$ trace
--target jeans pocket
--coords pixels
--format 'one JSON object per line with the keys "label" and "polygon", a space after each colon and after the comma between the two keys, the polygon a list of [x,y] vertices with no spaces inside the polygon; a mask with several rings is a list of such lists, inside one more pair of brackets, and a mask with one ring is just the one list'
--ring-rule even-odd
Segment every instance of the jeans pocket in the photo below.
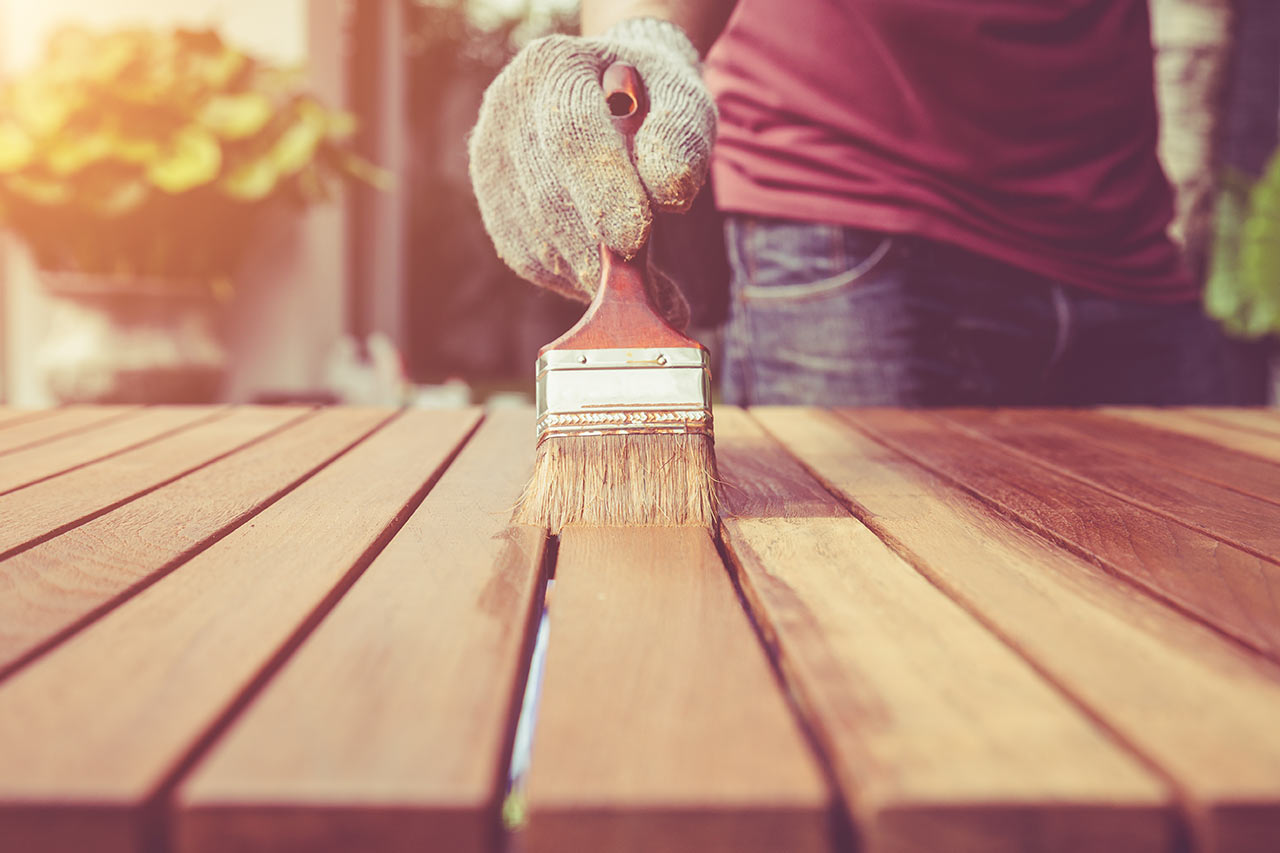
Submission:
{"label": "jeans pocket", "polygon": [[743,259],[747,274],[739,281],[738,296],[746,302],[776,304],[820,300],[837,295],[865,280],[875,272],[891,254],[894,244],[893,236],[872,231],[819,223],[798,223],[770,221],[748,221],[740,236]]}

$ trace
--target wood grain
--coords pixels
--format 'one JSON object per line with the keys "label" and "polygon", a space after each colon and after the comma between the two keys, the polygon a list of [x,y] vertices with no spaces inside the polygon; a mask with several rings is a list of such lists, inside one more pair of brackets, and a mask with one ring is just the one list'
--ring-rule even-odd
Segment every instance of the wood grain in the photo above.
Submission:
{"label": "wood grain", "polygon": [[992,512],[982,501],[956,489],[828,413],[812,410],[756,409],[754,414],[827,486],[839,492],[868,527],[949,596],[978,617],[1136,751],[1170,776],[1188,803],[1187,817],[1198,848],[1245,853],[1273,851],[1280,832],[1280,677],[1280,670],[1036,535]]}
{"label": "wood grain", "polygon": [[[160,441],[115,459],[146,452],[148,460],[134,460],[140,473],[163,468],[172,455],[172,464],[187,465],[223,445],[234,448],[235,442],[284,423],[287,427],[116,509],[0,562],[0,675],[129,594],[137,586],[170,569],[238,525],[389,418],[386,409],[329,409],[313,416],[307,410],[251,409]],[[95,465],[46,482],[64,489],[78,483],[78,474],[101,466]],[[8,517],[7,502],[42,490],[42,483],[0,499],[0,513]],[[73,503],[81,497],[81,484],[60,496]],[[18,504],[11,517],[26,523],[31,515]],[[202,436],[204,443],[185,447],[171,444]]]}
{"label": "wood grain", "polygon": [[484,851],[497,849],[499,799],[503,790],[516,702],[521,694],[531,619],[541,614],[543,530],[509,525],[511,509],[532,470],[531,411],[493,412],[404,527],[178,791],[176,821],[180,853],[236,851]]}
{"label": "wood grain", "polygon": [[1136,456],[1095,443],[1081,441],[1053,423],[1054,412],[1020,413],[1014,411],[948,410],[943,417],[976,435],[985,436],[1076,479],[1095,486],[1128,501],[1273,561],[1280,561],[1280,514],[1274,505],[1164,467],[1156,470]]}
{"label": "wood grain", "polygon": [[59,410],[52,408],[40,409],[0,407],[0,430],[46,417],[54,414]]}
{"label": "wood grain", "polygon": [[0,495],[0,516],[8,520],[0,531],[0,558],[15,550],[54,531],[64,530],[84,519],[192,471],[308,413],[306,409],[275,407],[249,407],[222,411],[218,417],[166,435],[7,494]]}
{"label": "wood grain", "polygon": [[1236,429],[1280,438],[1280,416],[1275,409],[1265,409],[1221,407],[1193,407],[1186,410],[1192,416],[1213,423],[1223,424]]}
{"label": "wood grain", "polygon": [[[732,518],[817,517],[848,517],[847,511],[834,500],[831,494],[796,462],[784,453],[779,453],[777,443],[760,429],[742,408],[718,405],[715,410],[716,456],[721,473],[720,493],[722,516]],[[728,440],[719,440],[723,434]]]}
{"label": "wood grain", "polygon": [[23,668],[0,687],[0,835],[19,850],[139,851],[161,843],[154,802],[194,750],[259,677],[295,643],[401,523],[478,418],[475,412],[408,412],[388,424],[242,526],[45,655],[36,666]]}
{"label": "wood grain", "polygon": [[[813,484],[788,517],[727,519],[723,531],[744,591],[820,744],[829,757],[866,853],[1061,850],[1170,850],[1174,828],[1172,796],[1166,787],[1050,686],[1022,659],[884,545],[820,486]],[[772,439],[744,417],[727,417],[717,409],[717,437],[723,477],[746,495],[760,493],[766,506],[801,478],[814,482]],[[825,495],[826,511],[809,516],[807,504],[816,490]],[[738,468],[736,458],[750,458],[750,468]],[[730,448],[750,448],[750,454],[724,453]]]}
{"label": "wood grain", "polygon": [[640,851],[809,851],[830,849],[830,793],[734,592],[732,583],[707,532],[696,528],[568,528],[562,532],[551,601],[548,652],[527,790],[529,814],[525,843],[528,852],[579,850]]}
{"label": "wood grain", "polygon": [[1219,422],[1199,418],[1178,409],[1124,408],[1105,408],[1098,410],[1109,417],[1125,419],[1213,442],[1223,447],[1246,453],[1274,462],[1280,462],[1280,436],[1274,437],[1267,435],[1238,429]]}
{"label": "wood grain", "polygon": [[225,415],[227,410],[188,406],[158,406],[121,418],[112,418],[88,430],[76,430],[49,441],[30,446],[6,456],[0,470],[0,495],[134,447],[205,420],[211,420]]}
{"label": "wood grain", "polygon": [[[1003,513],[1124,578],[1130,580],[1250,646],[1280,661],[1280,566],[1038,464],[999,445],[948,427],[947,422],[924,413],[886,410],[846,410],[841,416],[900,452],[976,494]],[[1078,440],[1086,444],[1092,440],[1081,432]]]}
{"label": "wood grain", "polygon": [[1149,469],[1177,471],[1274,504],[1280,504],[1280,465],[1222,447],[1214,442],[1191,437],[1172,431],[1080,410],[1059,410],[1045,416],[1012,410],[1000,416],[1014,423],[1051,421],[1054,429],[1086,444],[1103,445],[1131,456],[1140,457]]}
{"label": "wood grain", "polygon": [[142,408],[134,406],[71,406],[50,411],[45,415],[30,421],[24,420],[11,425],[4,425],[0,435],[0,454],[7,454],[26,447],[49,441],[114,421],[130,415],[141,413]]}

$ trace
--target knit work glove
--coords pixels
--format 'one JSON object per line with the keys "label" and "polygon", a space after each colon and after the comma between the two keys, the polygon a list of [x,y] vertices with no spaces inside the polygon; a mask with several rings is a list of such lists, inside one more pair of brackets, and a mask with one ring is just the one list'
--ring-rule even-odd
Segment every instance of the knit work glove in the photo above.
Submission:
{"label": "knit work glove", "polygon": [[[678,26],[652,18],[621,21],[599,38],[552,36],[532,42],[508,64],[486,91],[469,146],[471,179],[484,223],[501,259],[526,280],[574,298],[589,302],[598,285],[601,268],[600,241],[627,258],[634,257],[649,237],[654,211],[686,211],[706,179],[716,120],[715,104],[700,77],[697,52]],[[649,112],[635,137],[632,158],[612,123],[600,81],[605,67],[622,60],[635,66],[648,92]],[[664,276],[651,276],[651,293],[660,309],[677,327],[687,324],[689,309],[678,289]]]}

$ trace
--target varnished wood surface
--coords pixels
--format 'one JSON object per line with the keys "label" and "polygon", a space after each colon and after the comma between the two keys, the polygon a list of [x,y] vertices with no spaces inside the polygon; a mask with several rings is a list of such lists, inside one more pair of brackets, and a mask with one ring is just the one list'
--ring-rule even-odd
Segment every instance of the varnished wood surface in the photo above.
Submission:
{"label": "varnished wood surface", "polygon": [[734,593],[733,585],[707,532],[696,528],[567,528],[562,534],[550,607],[552,624],[529,783],[529,853],[572,850],[667,851],[678,853],[788,850],[803,853],[830,849],[830,793]]}
{"label": "varnished wood surface", "polygon": [[[864,410],[842,412],[845,419],[916,463],[947,478],[983,499],[988,505],[1106,569],[1141,586],[1280,661],[1280,600],[1271,591],[1280,589],[1280,565],[1211,536],[1167,516],[1155,514],[1108,491],[1074,481],[1065,474],[948,426],[946,419],[929,413]],[[1242,464],[1263,467],[1264,462],[1236,454]]]}
{"label": "varnished wood surface", "polygon": [[1186,841],[1193,849],[1266,851],[1280,838],[1280,804],[1273,795],[1280,783],[1280,729],[1267,721],[1280,719],[1280,673],[1266,659],[1243,649],[992,510],[989,505],[827,412],[760,411],[761,422],[830,486],[881,539],[1028,660],[1138,757],[1177,786],[1185,802],[1181,817]]}
{"label": "varnished wood surface", "polygon": [[[0,582],[8,592],[0,600],[0,674],[130,591],[178,565],[262,509],[386,421],[392,415],[384,410],[349,408],[316,413],[296,413],[281,426],[163,486],[0,561]],[[15,529],[23,529],[31,517],[41,517],[39,488],[50,497],[81,501],[90,496],[77,489],[60,491],[56,486],[71,484],[75,473],[0,498],[0,505],[10,500]],[[32,491],[32,508],[19,513],[17,506]],[[179,457],[173,461],[183,466],[191,463]]]}
{"label": "varnished wood surface", "polygon": [[[533,619],[541,614],[544,534],[533,528],[508,529],[508,516],[532,467],[525,443],[534,425],[529,412],[503,411],[488,418],[414,514],[224,738],[178,790],[178,849],[185,853],[304,850],[328,837],[343,837],[351,850],[486,851],[497,843],[498,794],[505,783],[507,742],[519,698]],[[392,813],[364,808],[380,801],[398,804]]]}
{"label": "varnished wood surface", "polygon": [[[32,412],[0,408],[0,851],[557,851],[802,850],[896,853],[1112,850],[1182,853],[1275,853],[1280,833],[1280,414],[1261,410],[1110,408],[1093,411],[716,409],[724,507],[720,531],[570,528],[556,543],[507,519],[532,462],[531,412],[223,407],[74,407]],[[545,663],[526,779],[501,811],[533,642],[551,572]]]}
{"label": "varnished wood surface", "polygon": [[59,409],[39,410],[7,410],[5,418],[0,424],[0,454],[6,454],[26,447],[33,446],[100,425],[109,421],[141,413],[140,407],[120,406],[71,406]]}
{"label": "varnished wood surface", "polygon": [[1074,843],[1091,850],[1167,851],[1174,835],[1173,793],[1164,782],[1098,729],[1014,652],[891,550],[794,462],[781,445],[743,415],[717,421],[719,441],[753,448],[751,467],[721,462],[725,480],[747,494],[768,493],[804,478],[806,500],[821,490],[828,511],[810,514],[808,502],[782,506],[784,511],[748,512],[726,522],[725,539],[743,587],[834,766],[868,852],[904,850],[1017,851],[1048,847],[1070,813]]}
{"label": "varnished wood surface", "polygon": [[1229,422],[1202,416],[1187,410],[1165,410],[1150,408],[1104,408],[1097,411],[1113,419],[1122,419],[1152,426],[1162,431],[1190,436],[1212,442],[1222,447],[1246,454],[1251,458],[1280,462],[1280,435],[1239,428]]}

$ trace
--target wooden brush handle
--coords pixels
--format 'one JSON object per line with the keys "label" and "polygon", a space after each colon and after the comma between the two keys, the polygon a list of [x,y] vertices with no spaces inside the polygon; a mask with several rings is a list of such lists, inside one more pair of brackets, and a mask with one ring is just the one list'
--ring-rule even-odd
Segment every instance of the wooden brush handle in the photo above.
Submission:
{"label": "wooden brush handle", "polygon": [[[647,246],[642,247],[635,257],[628,260],[601,243],[602,267],[601,280],[596,294],[583,317],[567,332],[541,350],[671,347],[697,347],[701,346],[667,323],[650,299],[646,285],[647,265]],[[624,139],[627,151],[631,153],[635,137],[648,111],[647,93],[637,70],[628,63],[615,62],[606,69],[602,78],[605,99],[615,127]]]}
{"label": "wooden brush handle", "polygon": [[632,149],[634,138],[648,111],[647,93],[637,70],[632,65],[616,61],[604,71],[601,81],[605,98],[614,126],[623,137],[629,154]]}

